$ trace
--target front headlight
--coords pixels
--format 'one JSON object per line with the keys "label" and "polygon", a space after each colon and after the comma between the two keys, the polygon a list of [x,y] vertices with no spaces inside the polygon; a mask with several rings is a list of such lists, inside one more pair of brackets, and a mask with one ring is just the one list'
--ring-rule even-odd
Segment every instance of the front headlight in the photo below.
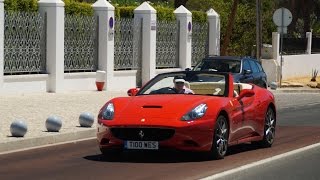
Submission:
{"label": "front headlight", "polygon": [[114,104],[112,103],[108,103],[108,104],[104,109],[102,112],[102,118],[106,120],[112,120],[114,116]]}
{"label": "front headlight", "polygon": [[199,105],[189,112],[182,117],[182,120],[187,120],[185,121],[198,119],[204,116],[207,109],[208,108],[206,104],[201,104]]}

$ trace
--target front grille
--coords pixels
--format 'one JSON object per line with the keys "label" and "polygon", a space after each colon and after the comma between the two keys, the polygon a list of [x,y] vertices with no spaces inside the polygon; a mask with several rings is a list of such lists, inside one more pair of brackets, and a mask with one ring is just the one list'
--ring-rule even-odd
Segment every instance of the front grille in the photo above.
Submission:
{"label": "front grille", "polygon": [[161,141],[166,140],[170,138],[174,135],[175,131],[176,130],[171,129],[155,128],[111,128],[112,135],[119,139],[123,140],[140,141]]}

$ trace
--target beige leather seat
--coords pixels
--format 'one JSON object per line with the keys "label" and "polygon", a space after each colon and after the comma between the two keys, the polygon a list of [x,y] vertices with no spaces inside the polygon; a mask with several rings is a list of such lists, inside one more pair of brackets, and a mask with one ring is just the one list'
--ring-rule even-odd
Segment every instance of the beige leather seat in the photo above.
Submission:
{"label": "beige leather seat", "polygon": [[206,95],[204,94],[219,95],[223,95],[224,93],[225,85],[224,83],[212,82],[192,82],[194,83],[190,83],[190,89],[194,91],[196,95],[197,94],[201,94]]}
{"label": "beige leather seat", "polygon": [[252,89],[253,87],[252,85],[244,83],[234,83],[234,97],[237,97],[243,89]]}

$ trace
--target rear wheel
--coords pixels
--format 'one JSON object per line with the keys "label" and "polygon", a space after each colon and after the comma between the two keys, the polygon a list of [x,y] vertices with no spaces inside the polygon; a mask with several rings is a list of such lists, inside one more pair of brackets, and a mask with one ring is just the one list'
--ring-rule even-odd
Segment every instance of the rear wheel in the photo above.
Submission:
{"label": "rear wheel", "polygon": [[217,118],[214,130],[214,133],[212,145],[210,153],[210,158],[215,159],[223,159],[227,152],[228,144],[228,139],[229,135],[228,124],[226,117],[222,115],[221,115]]}
{"label": "rear wheel", "polygon": [[263,140],[258,142],[258,145],[265,148],[266,147],[271,147],[274,141],[275,136],[276,118],[274,110],[270,107],[269,107],[265,115],[264,131],[264,135]]}

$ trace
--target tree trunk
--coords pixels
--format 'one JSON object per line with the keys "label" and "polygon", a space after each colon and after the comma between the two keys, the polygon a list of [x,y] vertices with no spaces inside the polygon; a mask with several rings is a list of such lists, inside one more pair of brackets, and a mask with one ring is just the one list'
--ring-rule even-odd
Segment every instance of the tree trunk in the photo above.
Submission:
{"label": "tree trunk", "polygon": [[175,9],[182,5],[185,7],[186,7],[186,4],[188,0],[174,0],[174,5]]}
{"label": "tree trunk", "polygon": [[223,40],[223,45],[221,50],[221,54],[222,56],[227,55],[227,52],[230,41],[231,36],[233,27],[234,25],[237,9],[239,2],[239,0],[234,0],[233,3],[231,14],[230,14],[228,22],[227,27],[226,33]]}
{"label": "tree trunk", "polygon": [[312,31],[311,30],[311,20],[310,16],[313,11],[314,8],[312,7],[314,6],[312,2],[310,1],[312,0],[306,0],[308,1],[304,1],[304,3],[302,3],[303,16],[304,24],[304,33]]}
{"label": "tree trunk", "polygon": [[293,18],[292,22],[289,26],[288,29],[290,33],[293,32],[294,32],[298,29],[296,29],[296,25],[298,18],[299,9],[297,9],[297,5],[301,4],[298,2],[295,1],[297,0],[292,0],[288,8],[292,13]]}

